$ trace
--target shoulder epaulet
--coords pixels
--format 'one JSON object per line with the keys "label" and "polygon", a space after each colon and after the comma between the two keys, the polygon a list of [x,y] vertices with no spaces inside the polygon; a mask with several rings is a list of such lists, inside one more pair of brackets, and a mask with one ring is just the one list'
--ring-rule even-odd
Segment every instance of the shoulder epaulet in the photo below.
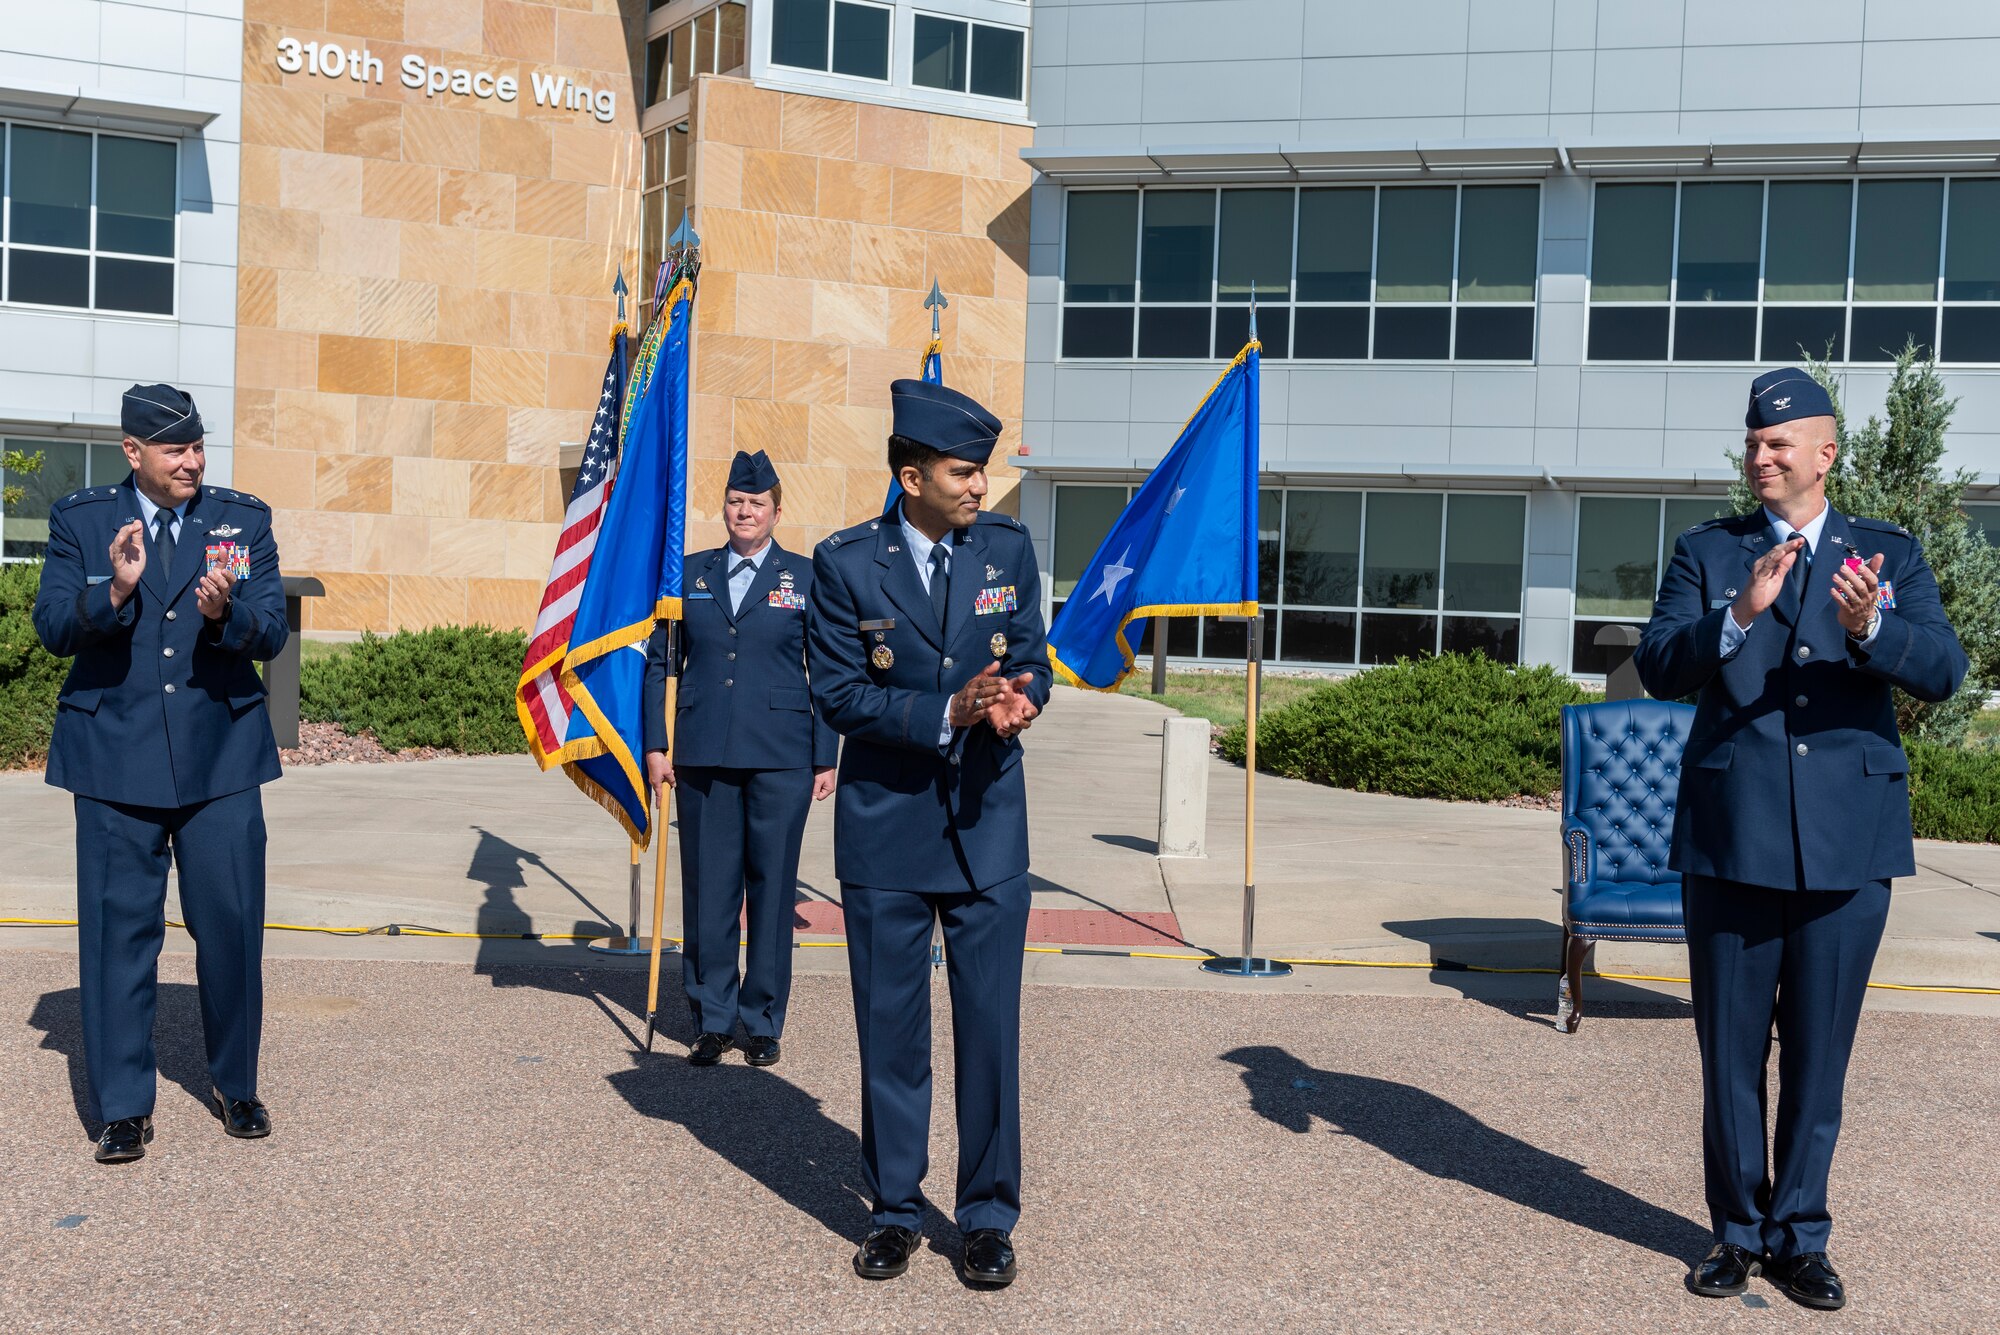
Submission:
{"label": "shoulder epaulet", "polygon": [[1862,527],[1891,533],[1907,538],[1911,536],[1908,530],[1890,521],[1857,516],[1847,516],[1850,527]]}
{"label": "shoulder epaulet", "polygon": [[268,511],[271,507],[259,498],[249,493],[227,488],[204,484],[203,489],[205,498]]}
{"label": "shoulder epaulet", "polygon": [[1026,533],[1025,527],[1017,518],[998,512],[982,510],[977,515],[976,522],[982,524],[997,525],[1007,527],[1019,532]]}
{"label": "shoulder epaulet", "polygon": [[1701,522],[1689,527],[1683,531],[1683,536],[1688,536],[1709,530],[1728,521],[1724,518],[1717,518]]}
{"label": "shoulder epaulet", "polygon": [[882,520],[877,517],[836,532],[823,539],[819,546],[828,549],[837,549],[842,546],[871,536],[880,531]]}
{"label": "shoulder epaulet", "polygon": [[81,489],[67,494],[54,503],[51,509],[60,511],[93,501],[109,501],[116,498],[118,489],[114,487],[97,486]]}

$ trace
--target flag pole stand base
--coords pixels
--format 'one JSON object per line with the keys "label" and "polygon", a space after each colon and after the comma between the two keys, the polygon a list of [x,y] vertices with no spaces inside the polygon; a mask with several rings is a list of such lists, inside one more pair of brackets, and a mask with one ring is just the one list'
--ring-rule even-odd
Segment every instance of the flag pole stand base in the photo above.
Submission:
{"label": "flag pole stand base", "polygon": [[[590,950],[604,954],[618,956],[650,956],[651,946],[649,938],[621,935],[592,938],[586,945]],[[664,943],[663,951],[672,951],[675,947],[670,943]]]}
{"label": "flag pole stand base", "polygon": [[1276,978],[1290,976],[1294,969],[1288,964],[1267,958],[1255,957],[1219,957],[1203,961],[1199,966],[1202,971],[1220,975],[1256,978]]}

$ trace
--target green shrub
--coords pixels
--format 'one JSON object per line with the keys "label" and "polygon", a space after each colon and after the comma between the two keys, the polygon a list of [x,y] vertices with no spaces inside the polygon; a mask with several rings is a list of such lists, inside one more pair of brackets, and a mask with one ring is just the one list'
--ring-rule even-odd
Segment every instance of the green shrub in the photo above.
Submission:
{"label": "green shrub", "polygon": [[32,623],[32,609],[40,581],[40,562],[0,565],[0,769],[39,766],[45,762],[60,688],[70,661],[50,655],[42,646]]}
{"label": "green shrub", "polygon": [[367,634],[345,654],[302,663],[301,714],[308,721],[338,723],[349,735],[368,730],[386,748],[438,747],[470,754],[519,753],[528,749],[515,709],[515,691],[526,648],[524,634],[474,625],[399,632],[386,638]]}
{"label": "green shrub", "polygon": [[1990,747],[1964,748],[1912,742],[1905,747],[1911,764],[1910,789],[1913,826],[1917,837],[1970,842],[2000,842],[2000,749]]}
{"label": "green shrub", "polygon": [[[1459,800],[1494,800],[1519,795],[1545,795],[1560,786],[1558,709],[1596,697],[1549,667],[1511,668],[1479,655],[1453,654],[1378,667],[1319,687],[1295,703],[1260,717],[1258,768],[1282,775],[1354,790]],[[1246,731],[1240,724],[1224,735],[1219,750],[1226,759],[1243,763]]]}

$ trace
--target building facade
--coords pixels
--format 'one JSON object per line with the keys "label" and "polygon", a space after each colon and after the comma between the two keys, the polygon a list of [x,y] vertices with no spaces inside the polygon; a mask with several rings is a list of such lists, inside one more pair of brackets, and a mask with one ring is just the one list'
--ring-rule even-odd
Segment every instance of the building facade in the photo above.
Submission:
{"label": "building facade", "polygon": [[[1046,0],[1036,6],[1030,105],[1036,123],[1025,435],[1032,444],[1021,512],[1046,540],[1058,607],[1130,488],[1157,461],[1247,330],[1253,286],[1262,351],[1264,654],[1280,663],[1340,667],[1459,647],[1590,675],[1604,665],[1593,638],[1603,624],[1642,622],[1676,534],[1725,507],[1749,379],[1809,353],[1831,358],[1851,417],[1880,412],[1893,352],[1910,340],[1937,350],[1958,405],[1949,462],[1977,472],[1975,518],[2000,518],[2000,115],[1986,69],[2000,50],[2000,12],[1968,0],[1916,4],[1421,0],[1384,7],[1339,0],[1148,0],[1116,5]],[[1174,654],[1241,658],[1243,625],[1174,623]]]}
{"label": "building facade", "polygon": [[[0,29],[0,438],[47,461],[3,523],[6,560],[37,555],[49,498],[119,475],[117,395],[131,381],[173,380],[194,392],[210,428],[211,474],[271,501],[287,569],[325,582],[307,627],[332,635],[452,622],[530,623],[600,379],[622,270],[639,332],[665,241],[685,217],[705,241],[692,350],[690,545],[718,542],[721,479],[736,448],[769,450],[787,480],[784,540],[801,549],[881,504],[890,380],[916,372],[938,283],[946,380],[989,403],[1008,425],[993,496],[1038,534],[1053,613],[1124,501],[1249,334],[1253,292],[1262,351],[1264,655],[1283,665],[1341,668],[1459,647],[1590,675],[1600,627],[1643,618],[1672,536],[1723,506],[1747,380],[1806,351],[1831,358],[1853,416],[1880,411],[1891,352],[1911,340],[1937,351],[1958,404],[1951,461],[1978,474],[1971,510],[2000,534],[2000,114],[1984,70],[2000,50],[2000,17],[1975,2],[1606,0],[1128,0],[37,0]],[[1226,661],[1246,651],[1242,623],[1186,621],[1168,633],[1174,655]]]}

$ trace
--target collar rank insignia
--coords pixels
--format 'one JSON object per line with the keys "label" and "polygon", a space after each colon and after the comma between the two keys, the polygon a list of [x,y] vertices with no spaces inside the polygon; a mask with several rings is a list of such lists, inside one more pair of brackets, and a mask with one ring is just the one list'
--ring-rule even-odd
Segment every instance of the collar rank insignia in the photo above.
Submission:
{"label": "collar rank insignia", "polygon": [[1006,637],[1003,633],[995,632],[988,643],[994,659],[1004,659],[1008,646]]}
{"label": "collar rank insignia", "polygon": [[215,527],[210,531],[212,536],[225,539],[232,538],[241,534],[242,530],[234,526],[225,524]]}
{"label": "collar rank insignia", "polygon": [[975,596],[975,615],[988,615],[1014,611],[1017,607],[1017,594],[1015,585],[981,589]]}

